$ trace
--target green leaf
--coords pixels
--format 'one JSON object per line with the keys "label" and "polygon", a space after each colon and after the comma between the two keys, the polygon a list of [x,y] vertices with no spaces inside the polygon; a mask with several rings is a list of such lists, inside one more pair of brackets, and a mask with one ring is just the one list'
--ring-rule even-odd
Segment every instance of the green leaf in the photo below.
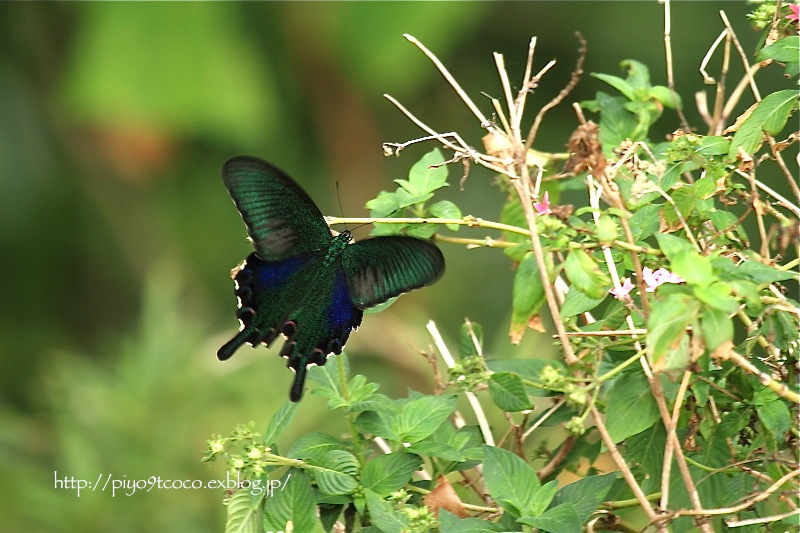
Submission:
{"label": "green leaf", "polygon": [[726,312],[712,308],[704,309],[701,319],[701,329],[707,348],[712,351],[719,347],[725,343],[733,340],[734,331],[733,322]]}
{"label": "green leaf", "polygon": [[541,486],[538,478],[532,468],[516,455],[503,449],[484,445],[484,480],[492,498],[505,509],[515,516],[522,516],[535,499]]}
{"label": "green leaf", "polygon": [[356,425],[358,429],[365,433],[384,438],[397,442],[401,440],[399,436],[394,431],[391,422],[394,416],[386,417],[380,413],[372,411],[365,411],[356,418]]}
{"label": "green leaf", "polygon": [[[421,204],[433,197],[433,193],[429,193],[415,194],[404,188],[398,188],[395,194],[397,202],[400,208],[404,208],[416,205],[417,204]],[[394,180],[396,181],[406,183],[409,187],[413,187],[413,185],[403,180]]]}
{"label": "green leaf", "polygon": [[625,80],[616,76],[600,73],[591,73],[590,75],[606,83],[617,90],[629,100],[635,100],[634,88]]}
{"label": "green leaf", "polygon": [[584,251],[579,249],[571,250],[564,263],[564,271],[569,278],[573,288],[582,292],[591,298],[597,299],[605,296],[610,286],[610,279],[607,273],[600,270],[591,256]]}
{"label": "green leaf", "polygon": [[797,107],[798,90],[787,89],[767,95],[755,108],[739,127],[733,137],[728,157],[735,158],[738,154],[739,146],[748,154],[754,154],[762,141],[762,133],[765,131],[773,135],[778,134],[784,127],[792,111]]}
{"label": "green leaf", "polygon": [[695,182],[695,183],[692,189],[695,197],[701,200],[707,199],[713,196],[716,192],[716,182],[714,176],[706,175]]}
{"label": "green leaf", "polygon": [[225,529],[225,533],[262,533],[262,518],[264,498],[263,495],[254,496],[249,489],[240,489],[229,498],[227,505],[227,516]]}
{"label": "green leaf", "polygon": [[370,215],[375,218],[384,218],[394,213],[400,209],[399,203],[395,193],[385,191],[381,191],[376,198],[369,201],[365,204],[365,207],[370,210]]}
{"label": "green leaf", "polygon": [[701,287],[710,285],[716,278],[713,274],[712,264],[708,257],[702,256],[694,251],[684,250],[674,255],[670,261],[673,272],[684,279],[687,283]]}
{"label": "green leaf", "polygon": [[409,172],[409,180],[395,180],[400,186],[413,196],[421,196],[429,194],[438,189],[447,186],[448,167],[443,164],[445,160],[440,150],[436,148],[426,154],[416,163],[412,167]]}
{"label": "green leaf", "polygon": [[365,489],[364,492],[367,507],[371,521],[376,526],[384,533],[403,533],[408,531],[408,515],[400,511],[396,511],[390,503],[382,499],[382,497],[369,489]]}
{"label": "green leaf", "polygon": [[[446,200],[442,200],[430,206],[429,210],[432,215],[438,218],[445,218],[458,219],[462,218],[462,214],[457,205],[452,202]],[[459,231],[460,225],[456,224],[446,224],[446,227],[452,231]]]}
{"label": "green leaf", "polygon": [[615,380],[608,394],[605,418],[606,427],[614,443],[618,443],[651,427],[659,418],[659,411],[655,400],[652,395],[647,379],[642,372],[630,371]]}
{"label": "green leaf", "polygon": [[478,347],[482,347],[483,343],[483,330],[481,325],[475,322],[465,322],[460,326],[459,333],[459,356],[461,359],[472,356],[478,355],[478,351],[473,340],[473,334],[477,341]]}
{"label": "green leaf", "polygon": [[[528,359],[493,359],[485,361],[487,366],[492,372],[499,373],[512,373],[518,375],[523,379],[534,383],[541,384],[541,374],[544,369],[549,366],[562,371],[564,370],[563,364],[555,360],[539,358],[530,358]],[[528,395],[541,396],[548,396],[552,394],[543,384],[539,388],[526,386]]]}
{"label": "green leaf", "polygon": [[663,359],[669,350],[675,349],[681,339],[687,335],[686,328],[698,318],[700,304],[696,300],[680,294],[670,294],[666,299],[653,301],[647,324],[648,334],[646,350],[649,359],[652,365],[659,369],[663,368]]}
{"label": "green leaf", "polygon": [[620,62],[620,66],[627,72],[627,81],[634,90],[641,89],[649,89],[651,85],[648,66],[636,60],[627,59]]}
{"label": "green leaf", "polygon": [[609,244],[617,238],[618,234],[617,223],[613,217],[606,215],[601,215],[598,220],[597,224],[596,235],[599,242],[605,244]]}
{"label": "green leaf", "polygon": [[440,424],[452,414],[456,406],[456,397],[452,395],[441,396],[422,396],[403,403],[398,416],[392,420],[391,425],[394,432],[402,442],[409,443],[417,442],[425,438],[438,428]]}
{"label": "green leaf", "polygon": [[648,91],[648,96],[658,101],[667,108],[674,109],[675,107],[682,108],[682,104],[680,96],[677,92],[670,91],[669,87],[661,86],[654,86]]}
{"label": "green leaf", "polygon": [[374,492],[381,497],[385,497],[398,490],[411,480],[413,473],[420,469],[422,464],[422,459],[416,455],[403,452],[394,452],[376,458],[365,465],[361,474],[361,482],[362,486]]}
{"label": "green leaf", "polygon": [[567,503],[574,505],[578,515],[578,519],[580,523],[586,522],[592,514],[603,502],[618,477],[617,473],[613,472],[605,475],[588,476],[562,487],[557,493],[552,503],[554,507]]}
{"label": "green leaf", "polygon": [[679,253],[683,251],[695,251],[691,244],[686,240],[676,236],[664,233],[656,233],[655,236],[660,248],[667,258],[672,262],[673,258]]}
{"label": "green leaf", "polygon": [[307,475],[300,470],[292,468],[282,477],[281,489],[274,492],[270,497],[265,500],[263,529],[275,531],[285,531],[287,522],[292,521],[295,531],[313,531],[316,524],[316,498]]}
{"label": "green leaf", "polygon": [[701,140],[695,151],[695,154],[707,156],[724,155],[728,153],[730,149],[731,140],[728,138],[720,136],[704,136]]}
{"label": "green leaf", "polygon": [[788,407],[771,389],[763,388],[756,392],[753,398],[753,403],[756,409],[759,419],[766,430],[770,432],[776,440],[780,440],[789,429],[791,425],[792,416]]}
{"label": "green leaf", "polygon": [[518,266],[514,278],[512,298],[512,314],[510,334],[514,343],[518,343],[522,336],[531,317],[538,313],[545,301],[545,294],[538,264],[534,253],[530,252],[523,257]]}
{"label": "green leaf", "polygon": [[710,285],[703,287],[695,287],[694,292],[698,299],[710,307],[722,311],[729,313],[733,313],[737,311],[739,304],[738,300],[731,296],[732,290],[729,284],[722,282],[715,282]]}
{"label": "green leaf", "polygon": [[329,451],[342,449],[345,445],[343,441],[331,435],[319,432],[315,432],[304,435],[294,443],[286,457],[299,460],[314,462],[318,460]]}
{"label": "green leaf", "polygon": [[563,305],[560,311],[562,318],[568,318],[593,310],[606,299],[606,295],[601,298],[592,298],[577,290],[574,291],[570,290],[567,294]]}
{"label": "green leaf", "polygon": [[418,238],[423,240],[428,239],[434,235],[437,231],[439,226],[435,224],[430,224],[425,223],[421,224],[410,224],[406,231],[406,235]]}
{"label": "green leaf", "polygon": [[797,62],[800,55],[800,36],[796,35],[792,35],[781,39],[761,49],[757,56],[757,61],[773,60],[783,62]]}
{"label": "green leaf", "polygon": [[333,495],[340,495],[352,493],[359,484],[354,477],[358,474],[359,466],[357,458],[351,453],[341,450],[331,450],[324,454],[316,464],[309,465],[308,470],[313,474],[319,488],[322,492]]}
{"label": "green leaf", "polygon": [[648,204],[640,208],[632,215],[628,221],[631,231],[635,240],[640,241],[646,239],[658,231],[659,227],[659,212],[661,208],[661,204]]}
{"label": "green leaf", "polygon": [[528,397],[523,383],[518,375],[510,373],[493,373],[489,381],[489,390],[494,403],[501,409],[507,412],[514,412],[532,409],[533,407]]}
{"label": "green leaf", "polygon": [[518,522],[535,527],[542,531],[553,533],[580,533],[582,530],[582,524],[577,511],[574,505],[570,503],[565,503],[550,509],[541,515],[537,516],[525,516],[519,519]]}
{"label": "green leaf", "polygon": [[[516,196],[509,198],[503,206],[500,216],[500,222],[507,225],[522,228],[527,228],[527,222],[522,204]],[[521,234],[504,231],[500,234],[504,240],[514,243],[521,243],[530,242],[529,238]]]}
{"label": "green leaf", "polygon": [[264,444],[271,444],[284,432],[291,422],[299,406],[299,403],[291,402],[286,402],[271,418],[264,435],[263,440]]}
{"label": "green leaf", "polygon": [[754,260],[750,260],[740,263],[736,268],[736,272],[759,284],[765,284],[792,279],[797,279],[797,273],[790,271],[783,271],[771,266],[769,266]]}

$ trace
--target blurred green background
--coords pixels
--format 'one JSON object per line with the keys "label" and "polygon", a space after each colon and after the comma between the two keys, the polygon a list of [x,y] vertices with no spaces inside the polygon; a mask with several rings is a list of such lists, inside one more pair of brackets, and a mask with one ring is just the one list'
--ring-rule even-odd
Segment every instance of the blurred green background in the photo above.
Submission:
{"label": "blurred green background", "polygon": [[[0,5],[0,396],[0,524],[4,531],[47,532],[221,531],[225,519],[221,490],[162,490],[125,495],[54,488],[55,475],[93,480],[109,474],[120,480],[220,478],[225,466],[199,463],[211,433],[228,434],[235,424],[252,420],[261,428],[286,397],[291,376],[274,352],[244,349],[226,364],[216,361],[215,350],[237,330],[230,269],[249,252],[243,225],[218,177],[221,164],[234,155],[253,154],[278,164],[304,185],[326,215],[365,216],[364,203],[401,177],[432,144],[410,147],[399,159],[382,156],[381,141],[404,141],[422,134],[381,96],[387,92],[440,132],[457,130],[475,147],[484,132],[423,55],[401,35],[410,32],[436,53],[489,116],[492,108],[481,92],[501,97],[491,52],[503,52],[514,83],[521,79],[530,36],[538,36],[537,67],[556,57],[558,63],[528,103],[534,110],[550,100],[568,80],[576,58],[578,29],[590,44],[585,71],[620,75],[619,62],[630,57],[649,65],[654,83],[665,84],[662,6],[655,2],[582,2],[274,3],[4,3]],[[418,353],[429,346],[423,325],[433,318],[451,344],[465,316],[484,324],[488,354],[510,356],[553,354],[550,338],[531,332],[521,347],[510,347],[507,336],[512,269],[500,251],[444,247],[448,273],[438,285],[402,298],[386,312],[369,316],[347,346],[353,367],[394,397],[410,388],[431,392],[430,369]],[[672,6],[676,80],[692,124],[702,126],[692,104],[694,91],[705,89],[696,68],[722,27],[717,11],[725,9],[747,51],[758,38],[744,20],[745,2],[675,2]],[[446,198],[456,202],[464,213],[496,220],[503,200],[487,172],[473,168],[464,192],[457,190],[461,169],[453,166]],[[329,415],[322,401],[308,394],[285,442],[311,430],[342,431],[341,421]],[[577,121],[567,104],[546,116],[535,149],[560,152]],[[587,100],[608,87],[587,75],[568,101]],[[679,126],[674,114],[668,111],[659,123],[655,142]],[[480,238],[490,233],[463,229],[461,235]],[[733,60],[733,80],[742,67]]]}

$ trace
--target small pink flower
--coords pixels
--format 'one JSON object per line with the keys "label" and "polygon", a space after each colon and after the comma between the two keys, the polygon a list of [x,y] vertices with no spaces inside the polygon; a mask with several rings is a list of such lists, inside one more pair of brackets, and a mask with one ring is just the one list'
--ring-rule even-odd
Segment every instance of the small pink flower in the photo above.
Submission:
{"label": "small pink flower", "polygon": [[796,21],[800,20],[800,5],[796,4],[789,4],[788,6],[792,13],[788,15],[784,18],[791,21]]}
{"label": "small pink flower", "polygon": [[534,202],[533,205],[535,209],[539,215],[545,215],[553,213],[550,208],[549,197],[549,193],[545,192],[542,199],[542,203]]}
{"label": "small pink flower", "polygon": [[634,285],[629,278],[624,278],[622,285],[619,287],[612,288],[609,292],[618,300],[622,300],[626,298],[634,287]]}
{"label": "small pink flower", "polygon": [[659,268],[658,270],[654,271],[647,267],[644,267],[642,271],[642,278],[647,286],[645,290],[648,292],[653,292],[659,286],[665,283],[683,283],[685,280],[674,274],[664,268]]}

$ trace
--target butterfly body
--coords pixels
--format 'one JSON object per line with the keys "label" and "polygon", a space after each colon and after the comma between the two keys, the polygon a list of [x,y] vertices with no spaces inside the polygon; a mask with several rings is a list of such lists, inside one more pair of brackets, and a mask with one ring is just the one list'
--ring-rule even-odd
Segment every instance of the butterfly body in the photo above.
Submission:
{"label": "butterfly body", "polygon": [[232,272],[238,304],[239,333],[218,351],[218,359],[227,360],[243,343],[271,345],[281,334],[286,339],[280,355],[288,359],[288,366],[296,372],[290,394],[293,402],[301,398],[306,369],[309,364],[323,365],[329,353],[340,354],[352,330],[360,325],[364,310],[410,290],[434,282],[444,271],[444,261],[440,251],[431,243],[407,237],[379,237],[350,244],[351,236],[347,231],[333,236],[319,211],[308,196],[287,175],[265,162],[248,156],[231,159],[223,168],[223,180],[239,210],[256,250]]}

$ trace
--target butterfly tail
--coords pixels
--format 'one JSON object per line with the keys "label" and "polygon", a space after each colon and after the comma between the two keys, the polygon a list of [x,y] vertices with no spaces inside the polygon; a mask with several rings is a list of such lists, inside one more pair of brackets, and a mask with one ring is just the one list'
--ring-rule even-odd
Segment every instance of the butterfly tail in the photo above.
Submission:
{"label": "butterfly tail", "polygon": [[236,336],[226,343],[218,350],[217,355],[218,359],[222,361],[229,359],[241,345],[248,341],[253,332],[250,329],[246,328],[238,332]]}
{"label": "butterfly tail", "polygon": [[302,396],[303,392],[306,375],[307,366],[303,364],[300,364],[295,367],[295,375],[293,383],[290,390],[290,400],[293,402],[299,402]]}

